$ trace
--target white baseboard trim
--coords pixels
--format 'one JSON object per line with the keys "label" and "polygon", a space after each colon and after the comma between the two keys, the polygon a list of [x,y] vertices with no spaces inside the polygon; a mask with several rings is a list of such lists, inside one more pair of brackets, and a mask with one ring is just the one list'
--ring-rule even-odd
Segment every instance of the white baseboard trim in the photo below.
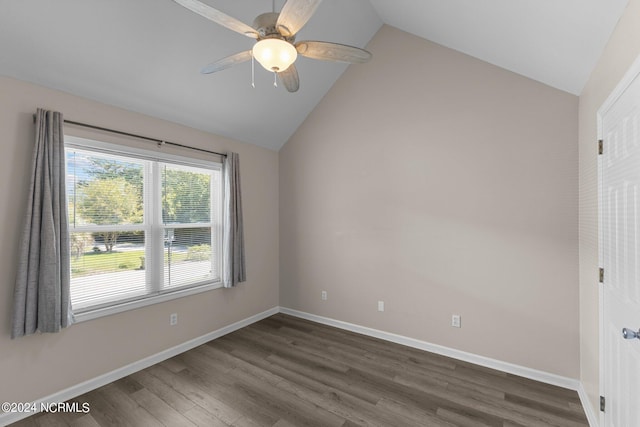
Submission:
{"label": "white baseboard trim", "polygon": [[283,307],[279,307],[282,313],[361,334],[446,356],[512,374],[549,384],[577,391],[590,427],[599,427],[600,424],[598,414],[594,412],[582,383],[578,380],[489,358],[431,343],[350,323]]}
{"label": "white baseboard trim", "polygon": [[549,384],[577,391],[581,385],[578,380],[530,368],[525,367],[478,355],[419,340],[358,325],[308,313],[283,307],[281,307],[280,312],[286,314],[350,331],[434,353],[512,374]]}
{"label": "white baseboard trim", "polygon": [[590,427],[599,427],[600,424],[599,419],[599,414],[595,412],[590,402],[589,398],[585,389],[584,388],[581,382],[577,391],[580,398],[581,403],[587,417],[588,422]]}
{"label": "white baseboard trim", "polygon": [[[275,307],[260,313],[249,317],[196,338],[130,364],[53,394],[33,402],[36,408],[40,408],[41,404],[63,402],[115,381],[122,378],[182,353],[210,341],[230,333],[275,314],[280,311],[279,307]],[[20,420],[34,414],[33,412],[29,413],[15,413],[0,413],[0,426],[5,426]]]}
{"label": "white baseboard trim", "polygon": [[[79,384],[73,386],[33,402],[37,409],[42,404],[62,402],[83,394],[175,356],[210,341],[235,331],[280,312],[285,314],[392,342],[450,357],[460,360],[546,383],[577,391],[591,427],[599,427],[598,416],[593,411],[586,393],[581,383],[577,380],[469,353],[435,344],[346,322],[283,307],[275,307],[270,309],[158,353]],[[0,426],[5,426],[34,414],[33,413],[0,413]]]}

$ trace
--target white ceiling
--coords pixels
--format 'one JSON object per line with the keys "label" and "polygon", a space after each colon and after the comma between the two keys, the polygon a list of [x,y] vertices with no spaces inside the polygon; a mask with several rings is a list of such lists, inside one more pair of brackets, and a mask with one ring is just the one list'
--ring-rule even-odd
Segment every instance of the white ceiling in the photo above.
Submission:
{"label": "white ceiling", "polygon": [[384,0],[370,0],[385,23],[541,82],[576,95],[580,94],[626,5],[629,0],[396,0],[392,2]]}
{"label": "white ceiling", "polygon": [[[251,48],[252,40],[212,23],[169,0],[0,0],[0,75],[17,78],[250,143],[277,150],[283,145],[346,69],[345,65],[300,58],[296,63],[300,74],[301,88],[297,93],[288,93],[283,87],[274,88],[271,74],[256,66],[256,89],[251,88],[251,62],[211,75],[200,75],[200,68],[212,61]],[[422,37],[571,93],[579,94],[588,78],[628,0],[324,0],[297,40],[324,40],[364,47],[384,22]],[[271,10],[271,0],[203,0],[208,4],[249,24],[256,15]],[[276,0],[279,10],[285,0]]]}

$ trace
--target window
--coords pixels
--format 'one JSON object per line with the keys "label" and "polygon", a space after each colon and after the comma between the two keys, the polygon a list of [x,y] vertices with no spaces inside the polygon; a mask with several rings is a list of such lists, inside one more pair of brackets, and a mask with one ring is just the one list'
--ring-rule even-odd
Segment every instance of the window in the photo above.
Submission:
{"label": "window", "polygon": [[154,301],[220,286],[221,244],[221,167],[220,163],[206,162],[115,146],[108,144],[66,137],[67,191],[71,253],[71,297],[74,313],[80,313],[142,302],[141,306]]}

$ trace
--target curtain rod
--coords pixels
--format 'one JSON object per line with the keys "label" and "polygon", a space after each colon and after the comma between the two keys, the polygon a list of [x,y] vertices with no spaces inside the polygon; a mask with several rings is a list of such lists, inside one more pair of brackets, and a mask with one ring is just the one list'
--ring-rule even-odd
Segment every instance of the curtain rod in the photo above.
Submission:
{"label": "curtain rod", "polygon": [[[224,153],[221,153],[214,151],[189,146],[178,143],[168,141],[136,134],[112,129],[93,125],[75,121],[67,120],[65,118],[64,123],[67,124],[83,127],[91,129],[103,131],[120,135],[127,136],[157,143],[158,146],[169,145],[212,154],[218,155],[224,157],[228,156]],[[36,115],[34,113],[33,118],[35,124],[36,119]]]}

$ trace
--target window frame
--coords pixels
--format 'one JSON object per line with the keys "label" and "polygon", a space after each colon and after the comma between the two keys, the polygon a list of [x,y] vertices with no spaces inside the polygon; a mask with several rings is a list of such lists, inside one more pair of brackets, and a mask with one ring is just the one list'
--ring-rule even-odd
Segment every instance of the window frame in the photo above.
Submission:
{"label": "window frame", "polygon": [[[222,258],[222,202],[224,198],[224,189],[222,173],[222,162],[183,156],[133,147],[69,135],[65,135],[65,149],[74,149],[124,157],[145,161],[144,219],[142,224],[115,226],[119,229],[123,228],[141,230],[145,231],[145,256],[152,255],[147,266],[151,271],[145,279],[147,294],[80,309],[74,312],[75,321],[80,322],[127,311],[217,289],[222,288],[223,267]],[[164,262],[157,263],[163,259],[164,247],[153,243],[164,239],[164,231],[167,226],[162,220],[162,198],[152,193],[161,194],[160,163],[207,169],[220,174],[218,185],[217,200],[214,201],[214,189],[211,185],[212,196],[211,200],[212,210],[209,223],[180,224],[181,227],[190,228],[202,225],[211,226],[211,231],[216,241],[217,251],[213,250],[213,236],[212,239],[212,252],[216,254],[215,262],[218,267],[218,277],[211,281],[207,280],[188,285],[162,289],[162,282],[164,274]],[[85,231],[90,232],[91,226],[76,227],[69,224],[69,233]],[[151,212],[146,211],[152,206]]]}

